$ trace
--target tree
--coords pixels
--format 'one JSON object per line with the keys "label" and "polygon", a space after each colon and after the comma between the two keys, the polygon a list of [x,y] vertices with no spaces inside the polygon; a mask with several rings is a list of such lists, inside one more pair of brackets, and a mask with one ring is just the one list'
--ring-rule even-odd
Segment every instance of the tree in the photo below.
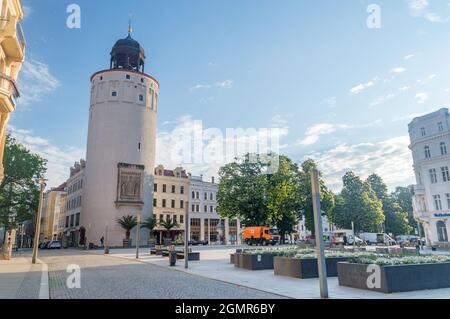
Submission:
{"label": "tree", "polygon": [[292,160],[285,156],[279,156],[278,161],[278,169],[272,174],[267,174],[267,212],[272,225],[276,225],[283,241],[286,234],[291,234],[301,215],[301,200],[298,195],[299,180],[298,167]]}
{"label": "tree", "polygon": [[[412,200],[413,194],[410,187],[397,187],[393,193],[392,194],[393,197],[399,206],[401,207],[402,211],[407,213],[408,215],[408,222],[409,224],[413,229],[417,222],[414,217]],[[422,233],[424,233],[423,230]]]}
{"label": "tree", "polygon": [[168,218],[159,222],[159,225],[163,228],[168,232],[170,238],[173,239],[172,233],[172,229],[180,227],[179,226],[179,224],[174,220],[170,217],[168,217]]}
{"label": "tree", "polygon": [[[317,165],[313,159],[309,159],[302,163],[301,168],[298,174],[299,176],[299,186],[297,189],[297,197],[300,201],[300,209],[305,220],[305,226],[312,233],[312,237],[315,238],[314,216],[311,183],[311,173],[313,169],[317,169]],[[322,215],[326,215],[330,217],[331,214],[335,205],[335,197],[333,193],[327,189],[321,175],[319,170],[319,185]]]}
{"label": "tree", "polygon": [[382,202],[385,219],[385,224],[384,222],[386,232],[398,235],[403,234],[409,234],[412,232],[412,228],[409,223],[408,218],[408,213],[402,209],[402,208],[395,199],[395,197],[388,193],[388,190],[386,185],[383,181],[381,177],[375,174],[373,174],[368,177],[367,182],[369,183],[376,194],[378,199]]}
{"label": "tree", "polygon": [[156,227],[158,223],[155,217],[153,216],[154,217],[149,217],[142,223],[141,228],[145,228],[149,230],[149,233],[150,237],[153,237],[153,231],[155,227]]}
{"label": "tree", "polygon": [[4,154],[4,178],[0,186],[0,225],[4,225],[7,229],[16,228],[20,224],[34,217],[39,205],[39,187],[38,180],[44,177],[46,170],[46,160],[36,154],[32,153],[8,134],[6,140]]}
{"label": "tree", "polygon": [[271,221],[267,211],[267,179],[265,173],[265,165],[259,161],[252,160],[252,156],[248,154],[241,159],[223,166],[219,171],[220,181],[217,196],[218,205],[217,210],[222,217],[235,218],[239,218],[244,226],[257,226],[270,225]]}
{"label": "tree", "polygon": [[381,202],[377,197],[369,182],[364,182],[352,172],[347,172],[343,178],[343,188],[339,196],[337,196],[336,205],[331,217],[334,224],[339,227],[346,229],[350,229],[353,221],[356,232],[363,231],[368,231],[377,232],[381,229],[381,225],[384,221],[383,207]]}
{"label": "tree", "polygon": [[129,240],[130,238],[130,234],[132,229],[137,226],[137,219],[136,217],[131,215],[129,215],[125,216],[121,217],[123,218],[117,219],[117,223],[125,230],[126,234],[126,240]]}

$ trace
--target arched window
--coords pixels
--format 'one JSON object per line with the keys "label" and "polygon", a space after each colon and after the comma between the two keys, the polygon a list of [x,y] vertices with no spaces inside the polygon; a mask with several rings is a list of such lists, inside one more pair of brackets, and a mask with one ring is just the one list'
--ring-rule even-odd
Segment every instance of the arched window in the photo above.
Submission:
{"label": "arched window", "polygon": [[436,224],[438,239],[439,242],[448,242],[448,236],[445,222],[443,221],[438,221]]}
{"label": "arched window", "polygon": [[196,192],[192,191],[192,199],[195,199],[195,193]]}
{"label": "arched window", "polygon": [[440,143],[441,156],[442,155],[446,155],[447,153],[446,143],[444,142]]}
{"label": "arched window", "polygon": [[429,146],[425,146],[424,150],[425,152],[425,158],[429,159],[430,157],[431,159],[431,152]]}

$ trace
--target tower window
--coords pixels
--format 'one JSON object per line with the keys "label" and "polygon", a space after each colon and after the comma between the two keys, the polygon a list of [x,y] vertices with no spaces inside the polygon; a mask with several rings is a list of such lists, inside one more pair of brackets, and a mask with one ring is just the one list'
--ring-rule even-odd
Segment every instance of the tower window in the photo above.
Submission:
{"label": "tower window", "polygon": [[144,101],[144,97],[141,93],[141,95],[139,95],[139,101],[142,101],[140,102]]}
{"label": "tower window", "polygon": [[131,77],[128,73],[126,76],[126,79],[131,79]]}
{"label": "tower window", "polygon": [[141,83],[144,83],[144,79],[142,77],[141,79]]}
{"label": "tower window", "polygon": [[142,149],[141,148],[141,143],[138,143],[138,150]]}
{"label": "tower window", "polygon": [[112,92],[112,97],[117,97],[117,92],[115,91]]}
{"label": "tower window", "polygon": [[100,80],[103,80],[103,76],[102,77],[101,75]]}
{"label": "tower window", "polygon": [[422,127],[421,130],[421,135],[422,137],[426,135],[426,132],[425,128]]}

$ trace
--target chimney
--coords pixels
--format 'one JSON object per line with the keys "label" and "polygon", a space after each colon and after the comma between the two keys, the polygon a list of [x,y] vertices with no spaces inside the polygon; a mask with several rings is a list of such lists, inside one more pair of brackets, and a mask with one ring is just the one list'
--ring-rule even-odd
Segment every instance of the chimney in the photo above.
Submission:
{"label": "chimney", "polygon": [[203,181],[203,175],[204,174],[200,175],[201,181]]}
{"label": "chimney", "polygon": [[212,185],[213,184],[215,183],[215,179],[213,175],[211,178]]}

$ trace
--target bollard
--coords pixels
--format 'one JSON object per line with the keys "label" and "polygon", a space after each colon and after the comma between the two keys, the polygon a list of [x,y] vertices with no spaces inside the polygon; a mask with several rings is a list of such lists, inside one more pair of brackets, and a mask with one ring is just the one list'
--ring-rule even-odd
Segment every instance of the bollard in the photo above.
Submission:
{"label": "bollard", "polygon": [[173,267],[176,265],[177,257],[177,253],[175,251],[171,251],[169,254],[169,258],[170,266]]}

